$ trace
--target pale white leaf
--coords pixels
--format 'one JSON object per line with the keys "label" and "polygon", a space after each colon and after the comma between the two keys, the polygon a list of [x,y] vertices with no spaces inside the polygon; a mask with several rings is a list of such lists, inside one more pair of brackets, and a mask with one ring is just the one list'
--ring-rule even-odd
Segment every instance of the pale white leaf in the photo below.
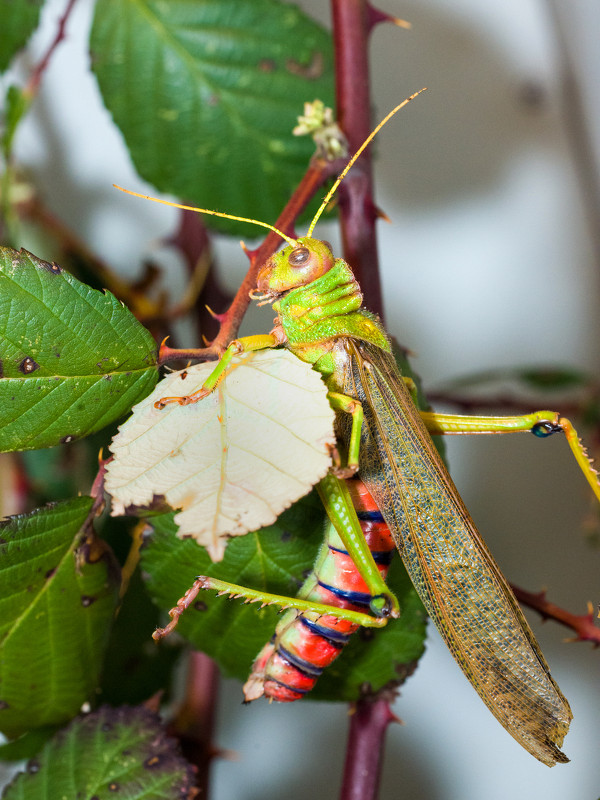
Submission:
{"label": "pale white leaf", "polygon": [[285,349],[251,352],[235,357],[225,377],[210,395],[190,406],[171,404],[158,411],[153,404],[162,397],[188,395],[199,389],[215,367],[214,362],[193,366],[167,376],[146,399],[134,407],[132,416],[121,426],[110,447],[115,459],[108,465],[105,487],[112,496],[112,514],[123,514],[129,506],[148,507],[157,498],[164,498],[170,506],[181,511],[175,516],[181,538],[190,536],[206,547],[215,561],[223,557],[225,538],[246,533],[274,522],[277,516],[323,478],[331,464],[331,448],[334,444],[334,414],[327,399],[325,385],[316,371]]}

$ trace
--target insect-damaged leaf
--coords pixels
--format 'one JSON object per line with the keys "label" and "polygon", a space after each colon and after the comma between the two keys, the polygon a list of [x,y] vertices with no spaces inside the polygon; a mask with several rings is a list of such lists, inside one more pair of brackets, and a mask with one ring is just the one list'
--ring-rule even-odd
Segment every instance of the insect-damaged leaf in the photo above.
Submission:
{"label": "insect-damaged leaf", "polygon": [[104,707],[93,713],[77,719],[47,743],[37,757],[28,763],[27,771],[16,776],[3,794],[4,800],[55,800],[59,798],[95,798],[122,797],[131,800],[181,800],[189,797],[194,783],[194,770],[180,755],[174,740],[168,738],[158,717],[147,709],[127,707],[115,708]]}
{"label": "insect-damaged leaf", "polygon": [[[265,220],[274,220],[303,174],[315,148],[310,139],[291,135],[305,101],[316,97],[333,106],[333,62],[331,38],[326,31],[292,5],[274,0],[168,0],[97,0],[91,43],[92,63],[106,105],[122,131],[138,173],[162,191],[177,195],[196,205]],[[205,221],[206,226],[256,236],[256,230],[210,216]]]}
{"label": "insect-damaged leaf", "polygon": [[0,731],[12,738],[29,729],[62,722],[72,717],[97,686],[103,653],[117,601],[118,573],[110,554],[88,533],[82,543],[82,527],[88,518],[92,505],[92,498],[81,497],[4,520],[0,532]]}
{"label": "insect-damaged leaf", "polygon": [[199,389],[215,367],[205,363],[168,376],[153,393],[136,406],[132,417],[121,428],[110,447],[115,457],[107,469],[106,488],[113,497],[113,514],[125,513],[128,507],[150,506],[157,498],[164,498],[171,507],[182,509],[176,517],[180,536],[191,536],[207,547],[215,560],[222,558],[225,536],[241,535],[274,522],[279,513],[304,494],[326,473],[331,464],[330,448],[334,443],[333,416],[320,375],[286,350],[267,350],[242,354],[234,359],[226,376],[208,397],[187,406],[172,404],[158,411],[153,403],[164,396],[183,396]]}
{"label": "insect-damaged leaf", "polygon": [[112,294],[91,289],[55,264],[44,262],[27,252],[0,248],[0,450],[5,451],[47,447],[87,435],[102,428],[128,411],[132,404],[152,388],[157,379],[156,346],[150,334]]}

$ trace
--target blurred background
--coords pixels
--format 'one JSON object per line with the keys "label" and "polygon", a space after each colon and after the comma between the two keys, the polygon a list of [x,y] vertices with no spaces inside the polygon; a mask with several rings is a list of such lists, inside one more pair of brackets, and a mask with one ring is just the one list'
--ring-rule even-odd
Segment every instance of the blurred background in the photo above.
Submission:
{"label": "blurred background", "polygon": [[[376,200],[392,221],[380,225],[386,326],[411,351],[426,388],[437,391],[452,379],[478,371],[537,365],[579,367],[597,375],[600,364],[598,167],[600,160],[600,7],[591,0],[507,0],[501,3],[384,0],[382,9],[412,22],[411,32],[380,25],[373,34],[371,51],[374,121],[422,85],[429,88],[385,128],[376,141]],[[528,615],[555,677],[571,704],[575,717],[564,748],[572,763],[549,770],[526,753],[500,727],[479,700],[433,630],[418,671],[403,687],[394,711],[405,723],[388,731],[381,799],[441,800],[597,798],[600,793],[598,655],[588,644],[564,644],[568,631]],[[69,24],[68,39],[58,50],[43,81],[39,100],[19,132],[15,156],[29,171],[51,207],[107,261],[124,269],[138,268],[140,249],[157,258],[161,239],[173,230],[177,212],[145,202],[133,203],[110,188],[113,182],[152,193],[135,175],[122,141],[100,101],[97,85],[87,68],[86,32],[91,20],[92,2],[80,2]],[[509,580],[535,592],[547,587],[551,600],[579,614],[589,601],[598,607],[600,555],[585,536],[594,510],[584,480],[560,436],[544,441],[525,436],[456,438],[448,443],[452,474],[477,524]],[[223,682],[216,745],[239,755],[214,763],[213,800],[335,797],[339,790],[347,729],[347,707],[304,702],[288,708],[260,703],[242,708],[239,684]],[[228,286],[234,291],[247,263],[236,243],[222,241],[216,247]],[[46,7],[42,26],[30,44],[31,54],[48,45],[64,3],[57,0]],[[298,5],[328,25],[328,3],[306,0]],[[270,312],[260,321],[253,316],[245,330],[268,330]],[[318,234],[335,241],[335,225],[323,222]]]}

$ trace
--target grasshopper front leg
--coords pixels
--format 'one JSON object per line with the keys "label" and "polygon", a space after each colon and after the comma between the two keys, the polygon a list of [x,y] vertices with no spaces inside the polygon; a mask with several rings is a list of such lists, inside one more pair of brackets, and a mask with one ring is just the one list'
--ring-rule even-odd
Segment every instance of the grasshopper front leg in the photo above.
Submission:
{"label": "grasshopper front leg", "polygon": [[281,337],[274,331],[269,334],[248,336],[232,341],[221,357],[215,368],[200,389],[190,395],[175,397],[164,397],[155,402],[154,407],[161,410],[170,404],[177,404],[183,406],[198,402],[212,392],[225,375],[234,356],[242,353],[266,349],[275,347],[282,343]]}

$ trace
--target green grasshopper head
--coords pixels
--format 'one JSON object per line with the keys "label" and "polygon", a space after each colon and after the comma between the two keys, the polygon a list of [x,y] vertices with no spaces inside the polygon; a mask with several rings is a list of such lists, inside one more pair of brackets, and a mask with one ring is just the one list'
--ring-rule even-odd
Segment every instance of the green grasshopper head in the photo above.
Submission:
{"label": "green grasshopper head", "polygon": [[335,259],[328,243],[309,237],[303,237],[298,239],[294,245],[289,245],[275,254],[267,261],[258,274],[257,283],[257,290],[265,297],[276,297],[290,290],[310,283],[323,275],[333,267]]}

